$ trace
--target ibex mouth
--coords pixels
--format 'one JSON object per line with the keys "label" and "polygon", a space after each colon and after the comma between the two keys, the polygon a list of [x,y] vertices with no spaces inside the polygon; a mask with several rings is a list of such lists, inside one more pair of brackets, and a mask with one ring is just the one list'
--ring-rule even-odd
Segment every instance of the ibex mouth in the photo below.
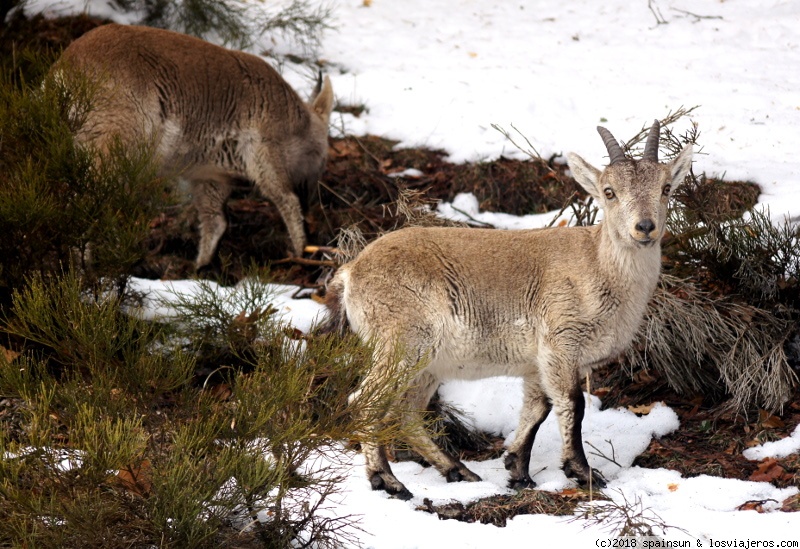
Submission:
{"label": "ibex mouth", "polygon": [[644,238],[634,238],[634,241],[641,247],[649,247],[654,245],[657,241],[658,240],[648,237]]}

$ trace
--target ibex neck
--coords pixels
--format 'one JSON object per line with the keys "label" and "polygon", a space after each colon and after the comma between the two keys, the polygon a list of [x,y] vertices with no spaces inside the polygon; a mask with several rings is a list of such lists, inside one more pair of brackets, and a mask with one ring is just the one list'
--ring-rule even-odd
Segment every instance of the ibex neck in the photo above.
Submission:
{"label": "ibex neck", "polygon": [[661,264],[661,249],[660,242],[655,242],[648,246],[639,245],[633,241],[622,243],[610,235],[608,230],[602,229],[599,236],[600,240],[600,247],[599,260],[602,269],[610,275],[631,283],[631,287],[644,290],[647,294],[647,300],[656,285],[660,274]]}

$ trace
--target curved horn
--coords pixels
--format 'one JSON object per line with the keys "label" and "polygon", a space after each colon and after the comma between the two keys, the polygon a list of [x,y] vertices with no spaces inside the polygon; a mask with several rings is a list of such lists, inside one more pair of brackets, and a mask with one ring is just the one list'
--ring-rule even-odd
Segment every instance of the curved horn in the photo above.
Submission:
{"label": "curved horn", "polygon": [[658,162],[658,149],[660,133],[660,125],[658,120],[655,120],[649,132],[646,142],[642,160],[649,160],[654,162]]}
{"label": "curved horn", "polygon": [[625,160],[626,158],[619,144],[610,132],[606,128],[598,126],[597,129],[602,138],[610,157],[610,165]]}

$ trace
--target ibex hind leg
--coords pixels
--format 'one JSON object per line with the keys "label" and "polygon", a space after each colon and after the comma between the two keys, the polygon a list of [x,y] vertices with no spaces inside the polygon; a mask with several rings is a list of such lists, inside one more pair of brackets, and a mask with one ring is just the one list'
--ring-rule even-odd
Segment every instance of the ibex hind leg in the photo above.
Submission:
{"label": "ibex hind leg", "polygon": [[227,228],[227,223],[224,213],[224,207],[231,191],[230,184],[226,181],[207,179],[191,181],[191,190],[194,205],[197,211],[199,232],[200,236],[198,247],[198,253],[196,261],[196,268],[199,269],[211,263],[220,240]]}
{"label": "ibex hind leg", "polygon": [[406,501],[412,497],[411,493],[394,475],[388,461],[385,447],[378,442],[376,432],[388,421],[388,417],[379,418],[376,425],[374,417],[368,417],[370,410],[375,409],[368,401],[376,398],[380,399],[380,388],[384,386],[385,381],[381,379],[381,375],[387,375],[386,359],[378,359],[357,390],[349,396],[350,406],[355,406],[356,410],[361,410],[361,448],[365,459],[366,473],[373,490],[382,490],[393,496]]}
{"label": "ibex hind leg", "polygon": [[416,377],[412,386],[405,395],[405,403],[402,420],[404,429],[408,434],[408,442],[412,448],[437,469],[445,478],[447,482],[468,481],[481,481],[481,477],[470,470],[459,460],[442,449],[435,443],[421,422],[418,411],[426,409],[432,397],[441,382],[432,375],[423,371]]}
{"label": "ibex hind leg", "polygon": [[408,500],[413,497],[412,493],[395,477],[391,470],[384,447],[371,442],[364,442],[362,445],[362,451],[365,457],[367,476],[373,490],[382,490],[395,497],[402,500]]}

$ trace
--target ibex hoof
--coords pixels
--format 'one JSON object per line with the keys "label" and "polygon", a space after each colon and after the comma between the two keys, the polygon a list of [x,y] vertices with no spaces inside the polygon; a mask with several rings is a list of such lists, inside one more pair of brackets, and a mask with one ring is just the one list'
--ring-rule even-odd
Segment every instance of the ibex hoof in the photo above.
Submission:
{"label": "ibex hoof", "polygon": [[605,488],[607,484],[607,481],[599,471],[592,469],[578,469],[574,468],[569,464],[565,464],[563,468],[565,475],[569,478],[575,478],[580,486],[588,486],[590,475],[592,480],[592,487]]}
{"label": "ibex hoof", "polygon": [[414,495],[401,483],[395,479],[387,482],[384,478],[381,473],[377,472],[370,476],[370,483],[373,490],[382,490],[391,496],[404,501],[410,500]]}
{"label": "ibex hoof", "polygon": [[465,481],[472,482],[477,482],[482,480],[480,476],[474,473],[465,467],[461,468],[455,467],[451,469],[444,475],[448,483]]}
{"label": "ibex hoof", "polygon": [[506,470],[511,470],[517,468],[518,458],[517,454],[512,452],[513,453],[507,453],[504,459],[504,465]]}
{"label": "ibex hoof", "polygon": [[517,479],[511,477],[508,482],[508,488],[516,490],[530,489],[535,488],[536,484],[530,477],[525,478]]}

